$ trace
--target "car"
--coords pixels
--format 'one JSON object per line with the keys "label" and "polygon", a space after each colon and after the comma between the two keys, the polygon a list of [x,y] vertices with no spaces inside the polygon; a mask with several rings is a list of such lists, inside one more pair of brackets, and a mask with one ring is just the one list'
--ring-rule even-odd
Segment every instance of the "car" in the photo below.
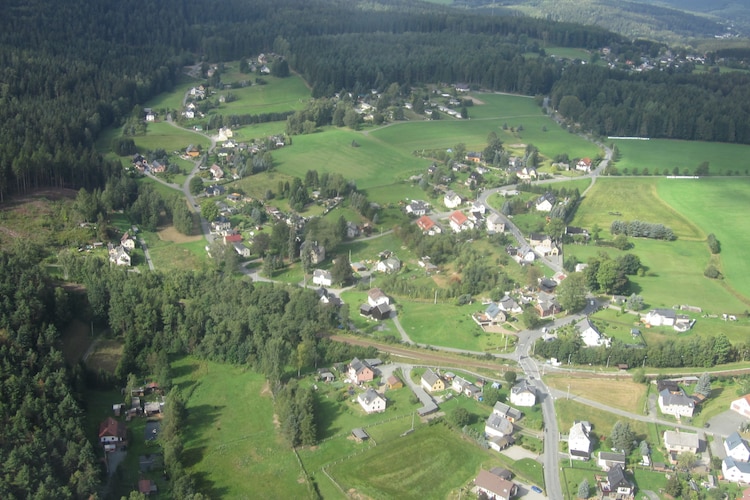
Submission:
{"label": "car", "polygon": [[542,493],[542,489],[535,485],[531,487],[532,491],[533,491],[537,493]]}

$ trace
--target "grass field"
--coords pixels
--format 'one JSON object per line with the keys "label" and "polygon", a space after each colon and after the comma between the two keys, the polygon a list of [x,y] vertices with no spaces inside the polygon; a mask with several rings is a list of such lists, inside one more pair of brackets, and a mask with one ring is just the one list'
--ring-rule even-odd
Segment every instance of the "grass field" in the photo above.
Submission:
{"label": "grass field", "polygon": [[476,444],[463,439],[445,426],[438,425],[419,428],[408,436],[384,443],[329,468],[330,473],[349,495],[362,495],[367,498],[400,499],[444,498],[453,489],[460,487],[474,477],[481,466],[491,460],[491,451],[481,451]]}
{"label": "grass field", "polygon": [[709,171],[711,175],[724,175],[733,173],[743,175],[749,175],[746,159],[750,151],[750,146],[737,144],[718,143],[694,141],[684,141],[660,139],[653,139],[648,141],[634,140],[612,140],[607,142],[616,145],[620,152],[621,158],[617,160],[616,165],[620,171],[627,167],[631,172],[635,168],[642,172],[644,168],[648,168],[651,174],[657,173],[662,174],[667,168],[671,176],[674,167],[678,168],[681,176],[687,168],[688,175],[692,175],[697,167],[704,161],[709,162]]}
{"label": "grass field", "polygon": [[639,414],[643,411],[647,389],[646,385],[634,383],[629,376],[613,378],[582,378],[563,375],[550,375],[545,378],[545,383],[554,388],[561,391],[567,391],[569,386],[571,397],[577,395],[617,408],[633,413]]}
{"label": "grass field", "polygon": [[139,152],[144,153],[148,150],[163,149],[170,154],[174,151],[183,151],[188,145],[192,144],[196,146],[200,145],[203,149],[207,149],[210,145],[210,141],[205,135],[185,129],[173,126],[166,122],[154,122],[148,124],[146,135],[133,137]]}
{"label": "grass field", "polygon": [[66,361],[72,366],[80,361],[93,341],[91,334],[91,326],[77,318],[72,320],[62,333],[61,338],[61,349]]}
{"label": "grass field", "polygon": [[[195,477],[199,490],[211,498],[309,498],[311,491],[292,449],[281,440],[273,420],[273,402],[264,377],[240,367],[201,361],[186,356],[172,363],[174,381],[186,397],[188,417],[184,431],[184,464]],[[238,478],[252,478],[252,480],[242,480]]]}
{"label": "grass field", "polygon": [[114,374],[116,368],[122,355],[124,347],[120,340],[100,338],[96,342],[95,346],[86,360],[87,367],[95,372],[102,371],[107,373]]}
{"label": "grass field", "polygon": [[586,420],[590,422],[593,428],[592,433],[599,437],[607,437],[611,432],[612,428],[618,420],[627,421],[639,440],[643,439],[647,436],[648,432],[647,424],[644,422],[632,420],[617,416],[611,413],[576,402],[572,395],[571,399],[559,398],[555,400],[555,406],[560,432],[566,433],[576,420]]}
{"label": "grass field", "polygon": [[[263,80],[267,81],[267,85],[254,85],[242,88],[219,91],[217,95],[230,93],[236,97],[235,101],[221,104],[218,108],[213,109],[211,113],[223,115],[234,115],[272,113],[303,109],[310,99],[310,91],[303,80],[299,77],[294,75],[287,78],[278,78],[271,76],[264,76]],[[239,75],[238,79],[254,80],[255,75]]]}

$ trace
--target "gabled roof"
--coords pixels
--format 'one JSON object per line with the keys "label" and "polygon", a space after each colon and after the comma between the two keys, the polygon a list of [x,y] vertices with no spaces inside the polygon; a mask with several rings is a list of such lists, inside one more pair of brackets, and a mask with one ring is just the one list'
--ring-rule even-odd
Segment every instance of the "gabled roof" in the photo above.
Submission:
{"label": "gabled roof", "polygon": [[740,473],[744,474],[750,474],[750,463],[738,461],[730,457],[726,457],[723,461],[724,467],[728,470],[732,468],[737,468]]}
{"label": "gabled roof", "polygon": [[126,435],[126,429],[125,425],[121,422],[111,417],[110,416],[100,424],[99,433],[99,438],[111,436],[112,437],[117,437],[121,439],[125,439]]}
{"label": "gabled roof", "polygon": [[434,387],[435,383],[441,380],[432,370],[428,368],[424,373],[421,378],[429,385]]}
{"label": "gabled roof", "polygon": [[376,301],[382,298],[388,298],[387,296],[381,289],[377,288],[373,288],[369,290],[368,294],[368,298],[374,301]]}
{"label": "gabled roof", "polygon": [[369,405],[373,402],[378,399],[384,399],[372,388],[368,388],[368,390],[358,396],[360,400],[367,405]]}
{"label": "gabled roof", "polygon": [[676,318],[676,314],[674,310],[665,308],[659,308],[649,311],[648,315],[652,315],[650,316],[658,315],[667,318],[672,318],[672,319]]}
{"label": "gabled roof", "polygon": [[434,227],[435,223],[429,216],[425,215],[416,220],[416,224],[424,231],[428,231]]}
{"label": "gabled roof", "polygon": [[481,470],[476,478],[474,482],[477,487],[487,490],[502,498],[510,498],[515,487],[514,483],[500,477],[485,470]]}
{"label": "gabled roof", "polygon": [[660,397],[664,406],[682,406],[691,408],[695,408],[695,401],[691,398],[687,396],[683,393],[675,393],[671,392],[667,389],[663,389],[659,394],[659,398]]}
{"label": "gabled roof", "polygon": [[626,458],[624,454],[615,452],[599,452],[599,460],[614,462],[618,462],[625,463]]}
{"label": "gabled roof", "polygon": [[357,374],[366,369],[372,370],[371,368],[366,362],[362,361],[355,357],[350,364],[351,369],[353,369]]}
{"label": "gabled roof", "polygon": [[465,224],[468,220],[467,216],[461,212],[459,211],[454,211],[450,216],[450,221],[451,221],[460,226],[461,225]]}
{"label": "gabled roof", "polygon": [[518,394],[526,392],[536,395],[536,391],[534,387],[530,385],[527,379],[523,379],[511,388],[511,392],[514,394]]}
{"label": "gabled roof", "polygon": [[487,419],[486,426],[496,430],[504,435],[513,434],[513,425],[510,421],[503,417],[493,412]]}
{"label": "gabled roof", "polygon": [[608,481],[611,489],[613,490],[620,487],[624,487],[631,488],[632,484],[625,476],[625,472],[620,464],[615,464],[607,473]]}
{"label": "gabled roof", "polygon": [[668,430],[664,432],[664,438],[665,446],[669,448],[678,447],[676,446],[683,447],[694,448],[697,450],[700,446],[700,442],[699,435],[695,433],[684,432],[680,432]]}
{"label": "gabled roof", "polygon": [[521,411],[506,404],[501,402],[497,402],[493,408],[493,411],[501,416],[513,418],[514,420],[518,420],[524,415]]}
{"label": "gabled roof", "polygon": [[725,443],[728,450],[733,450],[740,447],[744,447],[747,451],[749,449],[747,444],[742,438],[739,433],[735,431],[726,438]]}
{"label": "gabled roof", "polygon": [[497,317],[502,311],[498,304],[494,303],[490,303],[487,308],[486,307],[485,313],[488,317],[493,318]]}

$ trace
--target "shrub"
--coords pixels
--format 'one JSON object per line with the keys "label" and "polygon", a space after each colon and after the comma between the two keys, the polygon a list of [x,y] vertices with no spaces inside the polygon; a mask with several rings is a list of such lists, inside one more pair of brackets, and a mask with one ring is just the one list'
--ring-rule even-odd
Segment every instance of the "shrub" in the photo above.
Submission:
{"label": "shrub", "polygon": [[721,274],[717,268],[713,265],[709,265],[705,270],[704,272],[704,276],[710,279],[719,279],[721,276]]}

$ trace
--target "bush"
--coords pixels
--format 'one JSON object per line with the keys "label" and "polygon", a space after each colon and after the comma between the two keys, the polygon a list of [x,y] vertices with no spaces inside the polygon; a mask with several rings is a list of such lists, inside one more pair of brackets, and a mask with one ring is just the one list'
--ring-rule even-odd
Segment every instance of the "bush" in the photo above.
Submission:
{"label": "bush", "polygon": [[717,279],[721,278],[721,274],[717,268],[713,265],[709,265],[705,270],[704,272],[704,276],[710,279]]}

